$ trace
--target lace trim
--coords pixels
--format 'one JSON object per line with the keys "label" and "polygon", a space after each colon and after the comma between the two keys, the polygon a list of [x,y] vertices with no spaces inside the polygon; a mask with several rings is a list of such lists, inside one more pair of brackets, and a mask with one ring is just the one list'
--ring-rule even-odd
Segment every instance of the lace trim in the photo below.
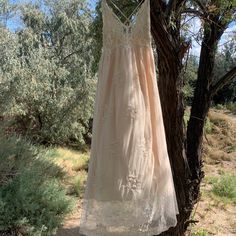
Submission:
{"label": "lace trim", "polygon": [[[159,203],[158,208],[153,211],[154,206],[150,199],[143,200],[135,202],[134,200],[128,201],[98,201],[94,199],[84,199],[83,202],[84,209],[87,211],[82,211],[80,228],[79,233],[85,234],[87,236],[106,236],[110,235],[115,236],[151,236],[159,234],[164,231],[165,231],[171,227],[176,226],[177,222],[176,214],[177,213],[171,204],[171,198],[165,197],[159,197]],[[154,216],[155,210],[158,214]]]}

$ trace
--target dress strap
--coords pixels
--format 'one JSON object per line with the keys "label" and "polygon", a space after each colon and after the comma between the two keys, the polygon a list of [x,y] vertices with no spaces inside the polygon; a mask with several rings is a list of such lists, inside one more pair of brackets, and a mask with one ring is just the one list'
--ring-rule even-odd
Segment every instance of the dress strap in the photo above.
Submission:
{"label": "dress strap", "polygon": [[[142,5],[143,1],[140,1],[139,3],[134,9],[131,14],[127,17],[122,11],[114,2],[115,1],[111,0],[110,1],[115,7],[126,19],[125,23],[126,21],[131,22],[130,18],[141,5]],[[102,1],[106,1],[108,0],[104,0]]]}
{"label": "dress strap", "polygon": [[[110,1],[115,7],[126,19],[127,20],[129,21],[129,17],[128,19],[127,17],[122,11],[118,6],[117,8],[117,5],[111,0]],[[108,0],[103,0],[106,1]]]}
{"label": "dress strap", "polygon": [[[145,0],[144,1],[140,1],[137,6],[136,6],[132,12],[128,17],[129,20],[130,18],[133,14],[134,14],[136,10],[138,10],[139,7],[143,4]],[[148,0],[146,0],[146,1],[147,1]]]}

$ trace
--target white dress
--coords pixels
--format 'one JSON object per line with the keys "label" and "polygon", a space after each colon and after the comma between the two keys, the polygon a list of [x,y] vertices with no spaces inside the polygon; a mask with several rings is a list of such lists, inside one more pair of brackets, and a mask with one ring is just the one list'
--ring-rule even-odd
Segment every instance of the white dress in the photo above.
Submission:
{"label": "white dress", "polygon": [[139,7],[134,21],[130,21],[129,26],[123,23],[108,4],[106,0],[102,0],[101,7],[103,22],[103,43],[102,54],[99,62],[98,77],[92,131],[92,139],[87,182],[83,200],[80,224],[80,235],[92,236],[121,235],[125,236],[156,235],[177,224],[176,214],[179,214],[171,168],[168,155],[160,101],[156,78],[154,57],[151,43],[150,20],[150,0],[145,0]]}

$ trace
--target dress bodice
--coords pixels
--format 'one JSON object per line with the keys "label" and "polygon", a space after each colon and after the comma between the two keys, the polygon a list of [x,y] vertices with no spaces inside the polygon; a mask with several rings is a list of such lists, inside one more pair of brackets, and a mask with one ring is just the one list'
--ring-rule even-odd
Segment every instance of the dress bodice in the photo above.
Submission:
{"label": "dress bodice", "polygon": [[123,47],[140,46],[144,46],[151,47],[151,43],[150,20],[150,0],[146,0],[142,3],[137,12],[134,16],[135,16],[135,20],[130,22],[128,25],[124,24],[114,12],[111,7],[107,4],[107,0],[102,0],[101,7],[102,11],[103,23],[103,49],[107,48],[110,49],[119,46]]}

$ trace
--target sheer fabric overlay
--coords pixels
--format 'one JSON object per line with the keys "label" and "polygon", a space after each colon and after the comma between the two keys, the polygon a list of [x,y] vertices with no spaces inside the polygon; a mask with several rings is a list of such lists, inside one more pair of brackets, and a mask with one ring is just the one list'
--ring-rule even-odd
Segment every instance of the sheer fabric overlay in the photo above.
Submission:
{"label": "sheer fabric overlay", "polygon": [[157,235],[171,227],[176,225],[177,221],[176,216],[179,212],[174,186],[171,168],[168,155],[160,101],[156,78],[153,50],[151,44],[150,21],[150,0],[145,0],[139,8],[134,21],[127,26],[121,22],[107,3],[106,0],[102,0],[101,8],[103,19],[103,43],[102,54],[99,62],[98,77],[92,131],[92,140],[88,174],[83,201],[80,223],[80,235],[92,236],[121,235],[127,236],[150,235]]}

